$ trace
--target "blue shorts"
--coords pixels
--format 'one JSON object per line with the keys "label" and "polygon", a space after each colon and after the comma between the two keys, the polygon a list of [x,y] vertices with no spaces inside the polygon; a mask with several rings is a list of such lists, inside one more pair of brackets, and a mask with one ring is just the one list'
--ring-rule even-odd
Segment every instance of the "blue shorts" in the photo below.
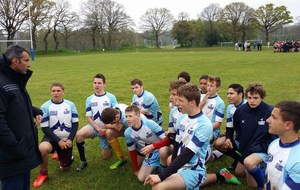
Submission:
{"label": "blue shorts", "polygon": [[182,169],[183,168],[179,169],[177,173],[182,177],[185,182],[186,188],[186,190],[198,189],[196,190],[198,190],[200,185],[206,180],[206,174],[205,170],[200,170]]}
{"label": "blue shorts", "polygon": [[159,154],[158,150],[156,150],[152,152],[147,155],[144,160],[142,166],[153,166],[160,167],[160,161]]}
{"label": "blue shorts", "polygon": [[88,124],[87,126],[93,130],[94,134],[95,135],[91,138],[94,139],[95,137],[99,137],[100,141],[100,142],[99,146],[104,149],[111,149],[111,147],[106,138],[106,137],[99,136],[99,132],[96,130],[95,129],[92,125]]}
{"label": "blue shorts", "polygon": [[260,157],[263,161],[265,163],[267,163],[268,159],[268,154],[266,153],[255,153],[256,155]]}

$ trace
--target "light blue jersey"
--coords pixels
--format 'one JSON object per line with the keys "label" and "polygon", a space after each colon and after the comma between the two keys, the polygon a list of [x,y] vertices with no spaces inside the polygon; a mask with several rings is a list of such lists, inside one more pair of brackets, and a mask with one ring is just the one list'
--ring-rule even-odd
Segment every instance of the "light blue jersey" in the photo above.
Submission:
{"label": "light blue jersey", "polygon": [[176,141],[179,145],[178,151],[178,155],[182,153],[186,148],[188,148],[195,153],[191,160],[183,166],[178,170],[178,174],[184,179],[186,185],[186,189],[199,189],[199,186],[204,182],[206,178],[206,174],[205,161],[208,158],[210,150],[210,140],[213,133],[213,129],[211,121],[207,117],[203,112],[196,115],[191,117],[185,114],[182,115],[178,118],[177,123]]}
{"label": "light blue jersey", "polygon": [[233,116],[237,108],[246,103],[248,101],[244,99],[242,101],[237,107],[233,104],[231,104],[227,106],[226,115],[226,127],[229,128],[233,128]]}
{"label": "light blue jersey", "polygon": [[[220,122],[222,123],[223,121],[225,109],[225,104],[223,100],[217,95],[214,97],[210,97],[207,99],[205,104],[202,110],[205,115],[209,118],[212,124],[213,124],[216,122]],[[215,140],[219,135],[220,131],[219,127],[218,129],[215,129],[213,135],[214,133]]]}
{"label": "light blue jersey", "polygon": [[266,190],[270,190],[296,190],[300,189],[300,139],[292,143],[286,144],[282,144],[279,139],[275,139],[269,146],[268,151],[268,159],[266,172],[267,178]]}
{"label": "light blue jersey", "polygon": [[90,96],[86,99],[86,116],[89,116],[93,118],[93,119],[99,127],[104,128],[104,124],[101,119],[101,114],[104,109],[110,107],[116,107],[118,104],[116,97],[113,94],[106,92],[102,95],[98,95],[94,94]]}
{"label": "light blue jersey", "polygon": [[129,151],[138,150],[136,151],[140,152],[142,148],[155,142],[161,141],[165,136],[165,132],[160,125],[159,125],[153,121],[148,119],[142,119],[141,122],[141,128],[137,131],[130,127],[125,130],[125,134],[124,134],[126,141],[127,146]]}
{"label": "light blue jersey", "polygon": [[177,106],[175,106],[170,110],[169,117],[169,122],[168,131],[170,131],[172,133],[176,133],[177,127],[176,122],[177,124],[177,120],[180,115],[182,115],[181,111],[179,110]]}
{"label": "light blue jersey", "polygon": [[70,134],[72,127],[72,123],[74,123],[78,122],[78,113],[74,103],[68,100],[64,99],[63,102],[59,103],[55,103],[50,100],[46,102],[41,106],[41,110],[43,111],[43,116],[41,124],[41,127],[50,127],[54,134],[60,138],[60,139],[67,140]]}
{"label": "light blue jersey", "polygon": [[142,94],[140,96],[134,95],[133,94],[132,101],[132,105],[134,105],[138,106],[141,111],[145,112],[145,114],[146,118],[150,119],[161,125],[163,121],[162,114],[161,109],[160,111],[159,105],[157,100],[153,94],[149,92],[144,90]]}
{"label": "light blue jersey", "polygon": [[207,158],[207,153],[210,148],[210,144],[209,142],[213,131],[212,124],[205,114],[201,112],[196,115],[191,117],[185,114],[182,115],[178,118],[177,123],[176,142],[180,143],[179,144],[178,155],[187,147],[195,153],[195,154],[191,160],[182,167],[184,168],[197,169],[205,171],[205,166],[204,168],[205,160],[206,156]]}

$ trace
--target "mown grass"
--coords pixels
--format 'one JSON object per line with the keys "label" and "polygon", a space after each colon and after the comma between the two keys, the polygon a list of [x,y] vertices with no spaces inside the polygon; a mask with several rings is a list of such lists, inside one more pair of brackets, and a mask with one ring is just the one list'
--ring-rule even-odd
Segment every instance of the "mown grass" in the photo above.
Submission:
{"label": "mown grass", "polygon": [[[34,72],[27,86],[34,105],[39,107],[50,98],[49,87],[52,82],[59,81],[65,85],[65,98],[75,102],[79,113],[81,127],[87,123],[85,117],[85,99],[93,93],[92,80],[95,74],[102,73],[106,76],[107,82],[106,90],[114,94],[120,103],[130,104],[132,95],[129,82],[134,78],[139,78],[143,81],[145,89],[156,95],[162,109],[164,120],[163,127],[167,130],[169,94],[168,89],[170,80],[175,80],[179,72],[186,71],[190,73],[193,83],[198,84],[199,76],[205,74],[220,76],[222,80],[222,85],[219,94],[228,106],[226,96],[227,86],[233,83],[239,83],[246,87],[251,82],[258,82],[264,85],[267,92],[266,102],[273,105],[282,100],[293,100],[300,101],[300,87],[299,83],[300,63],[299,53],[273,53],[271,49],[265,49],[261,52],[238,52],[230,48],[214,48],[210,49],[200,48],[202,49],[167,50],[155,51],[136,50],[131,52],[79,53],[73,55],[47,56],[37,56],[31,67]],[[73,150],[75,160],[69,171],[62,173],[54,161],[49,161],[49,178],[40,189],[103,189],[107,190],[124,189],[151,189],[151,186],[144,186],[137,180],[132,171],[129,162],[124,166],[116,170],[110,170],[108,166],[117,160],[115,156],[109,161],[104,161],[100,156],[99,139],[86,139],[86,151],[88,162],[88,167],[78,174],[75,169],[79,162],[79,158],[76,145]],[[210,164],[209,172],[216,172],[223,167],[230,165],[232,159],[224,157]],[[245,180],[241,178],[243,185],[239,187],[223,183],[209,186],[204,189],[247,189]],[[39,167],[32,172],[32,183],[38,174]],[[123,148],[127,153],[125,141],[121,140]],[[43,135],[40,129],[39,133],[40,139]],[[224,129],[224,123],[221,128]]]}

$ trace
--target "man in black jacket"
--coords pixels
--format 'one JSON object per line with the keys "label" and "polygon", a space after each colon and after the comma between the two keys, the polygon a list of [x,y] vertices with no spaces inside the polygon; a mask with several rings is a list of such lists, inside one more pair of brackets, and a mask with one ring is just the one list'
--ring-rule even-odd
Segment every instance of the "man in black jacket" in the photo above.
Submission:
{"label": "man in black jacket", "polygon": [[27,50],[17,45],[13,45],[8,48],[0,60],[0,171],[1,189],[6,190],[15,189],[30,190],[30,170],[41,164],[41,155],[38,148],[38,139],[37,130],[34,123],[34,117],[36,117],[36,124],[40,123],[42,112],[38,109],[33,107],[29,96],[26,89],[26,84],[33,72],[29,69],[30,65],[29,60],[29,54]]}

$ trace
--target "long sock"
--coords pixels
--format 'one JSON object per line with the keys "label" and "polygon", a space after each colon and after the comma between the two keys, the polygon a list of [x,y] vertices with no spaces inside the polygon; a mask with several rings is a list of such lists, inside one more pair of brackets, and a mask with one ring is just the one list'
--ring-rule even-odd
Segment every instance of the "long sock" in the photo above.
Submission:
{"label": "long sock", "polygon": [[40,169],[39,174],[46,176],[44,175],[48,175],[48,169],[44,169],[46,170],[41,170]]}
{"label": "long sock", "polygon": [[76,143],[80,158],[81,161],[85,162],[86,160],[85,153],[85,149],[84,144],[85,146],[85,141],[84,141],[80,143]]}
{"label": "long sock", "polygon": [[217,178],[217,180],[218,182],[222,182],[226,180],[218,171],[216,174],[215,172],[215,174]]}
{"label": "long sock", "polygon": [[257,188],[263,188],[264,184],[264,182],[263,178],[261,174],[260,168],[257,166],[252,170],[250,172],[248,169],[248,171],[253,177],[255,180],[257,184]]}
{"label": "long sock", "polygon": [[124,155],[119,142],[118,139],[115,139],[111,141],[108,141],[113,150],[117,156],[119,160],[124,160],[124,158],[125,160]]}
{"label": "long sock", "polygon": [[225,152],[223,153],[231,157],[235,160],[239,161],[239,162],[243,163],[241,155],[238,153],[233,149],[229,149]]}

